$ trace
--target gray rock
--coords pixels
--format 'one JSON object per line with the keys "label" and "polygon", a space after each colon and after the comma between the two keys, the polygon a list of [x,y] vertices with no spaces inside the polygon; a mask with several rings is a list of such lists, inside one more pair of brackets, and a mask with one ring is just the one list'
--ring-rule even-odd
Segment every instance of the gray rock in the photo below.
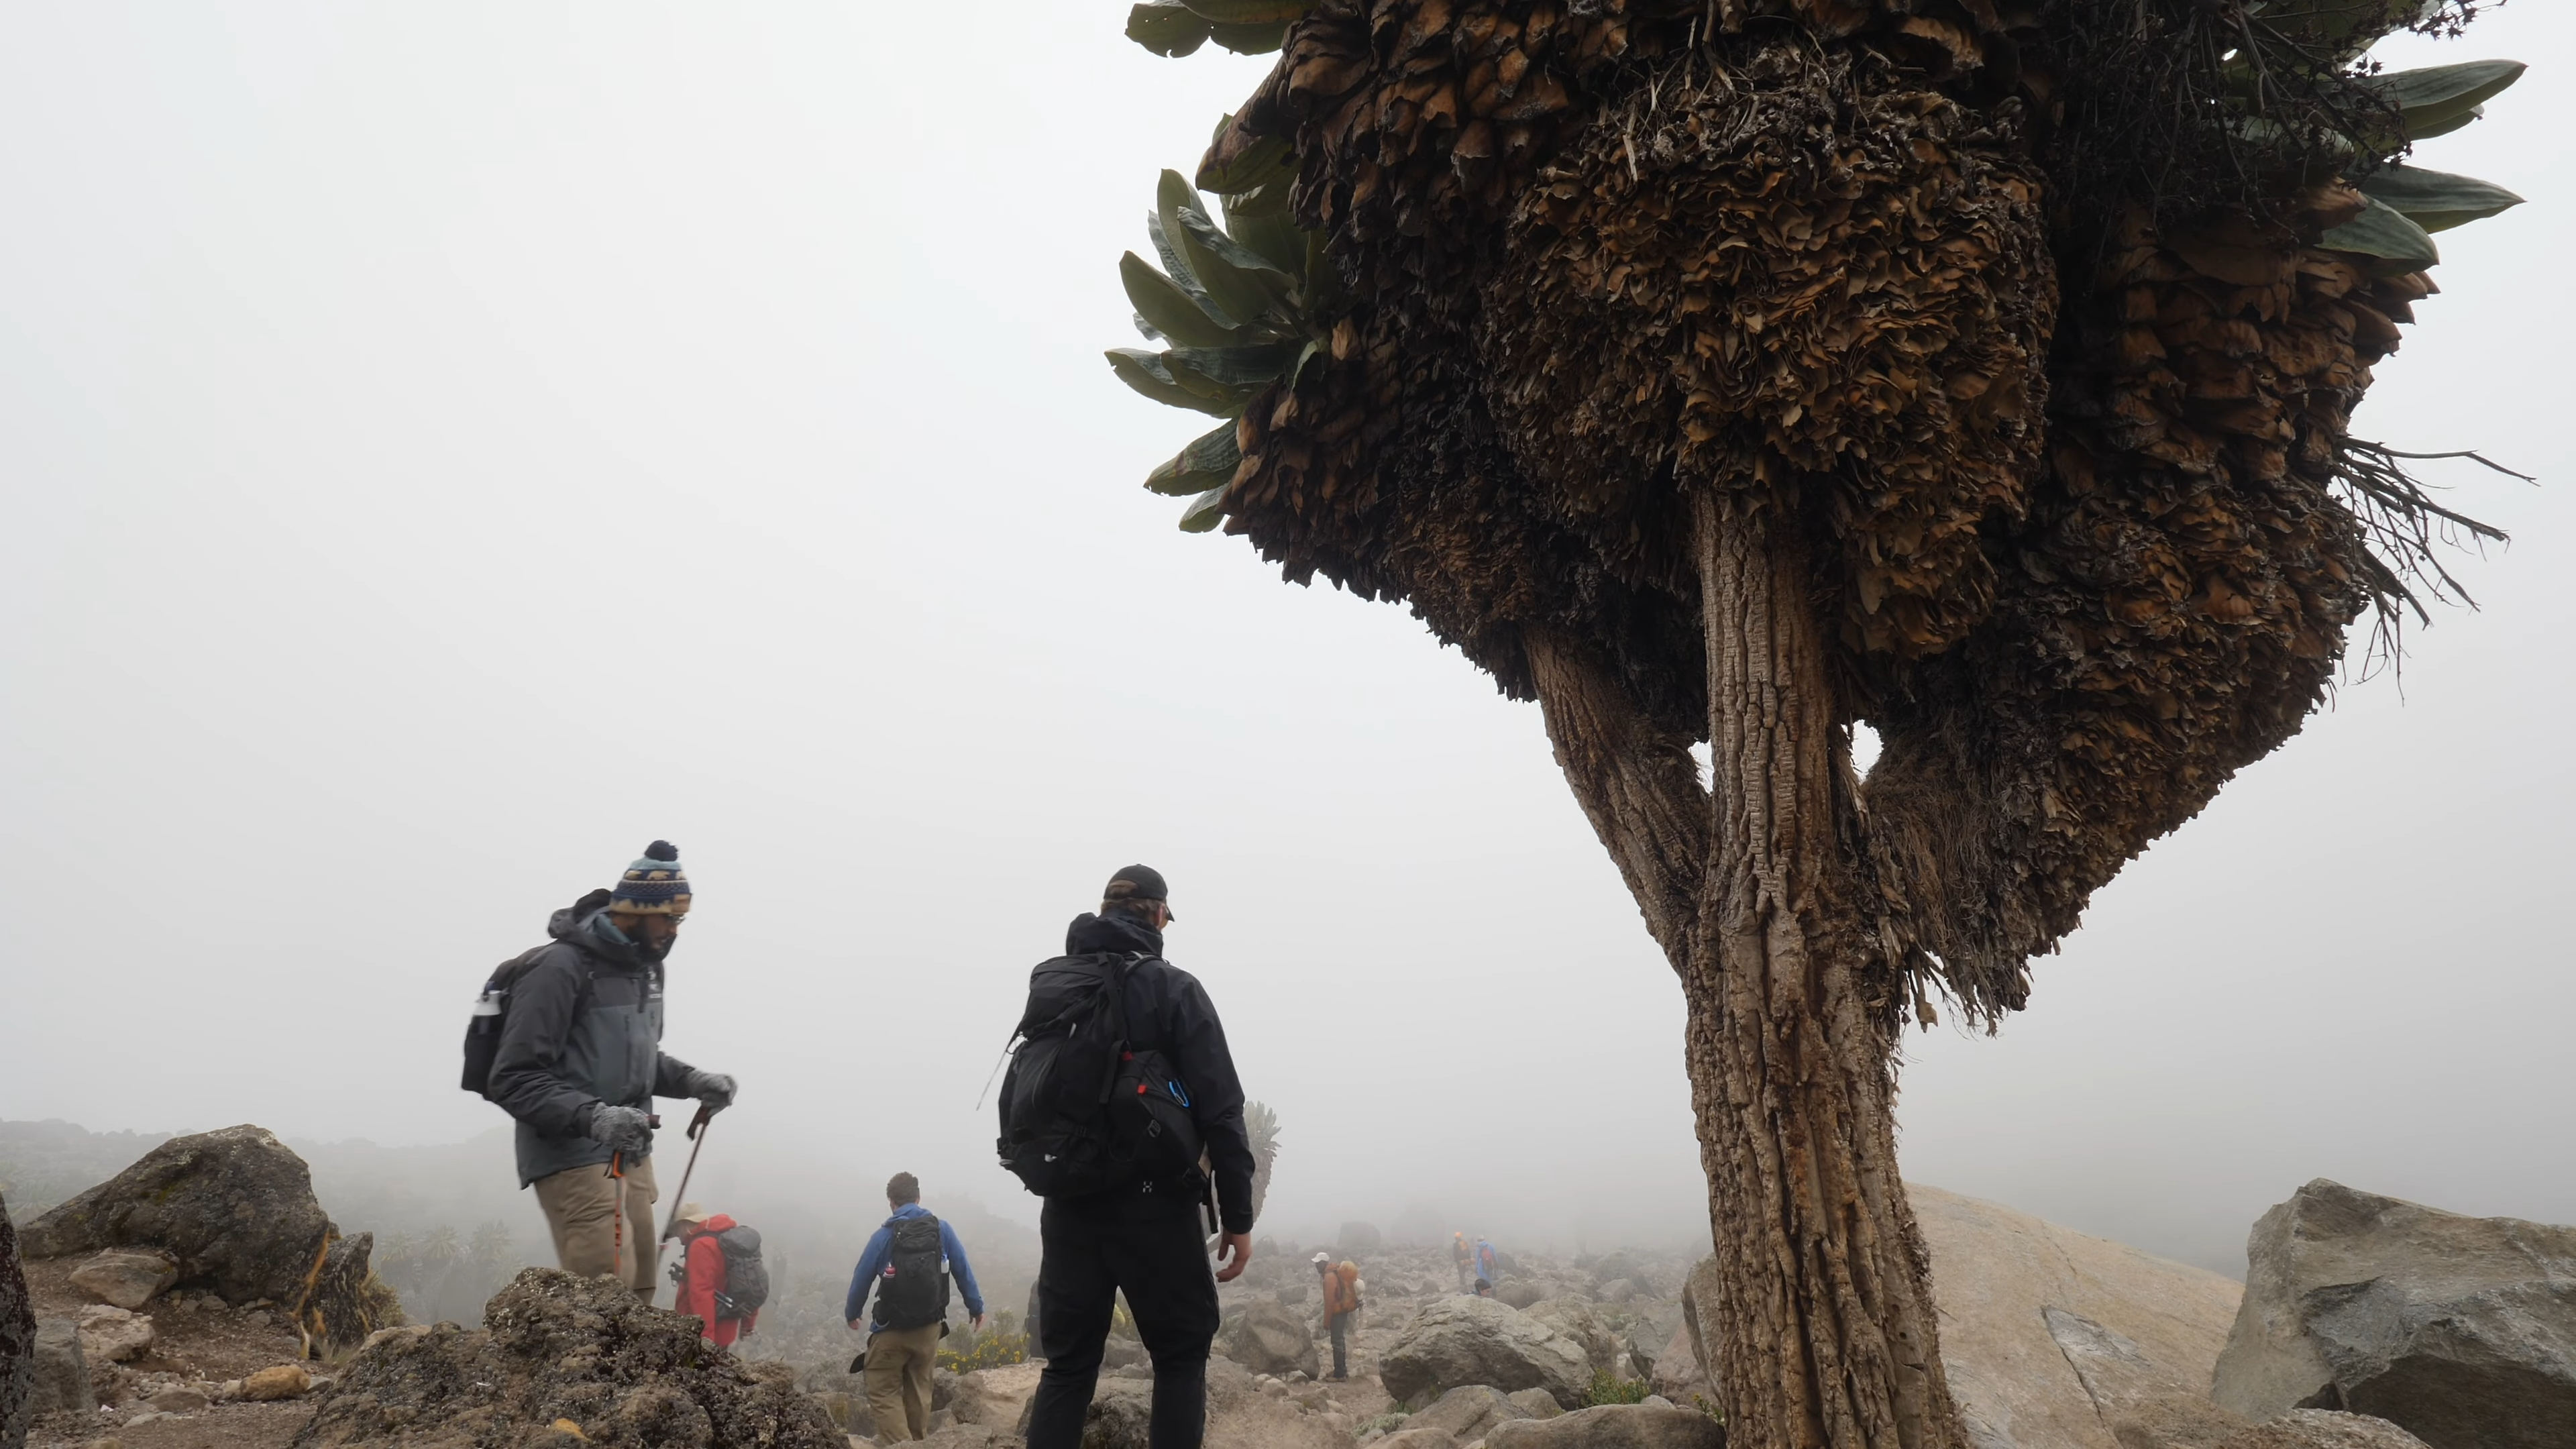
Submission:
{"label": "gray rock", "polygon": [[1102,1363],[1110,1370],[1142,1366],[1148,1358],[1139,1340],[1113,1335],[1104,1344]]}
{"label": "gray rock", "polygon": [[196,1390],[181,1387],[164,1389],[150,1395],[147,1401],[153,1409],[166,1413],[181,1415],[203,1411],[211,1405],[208,1396]]}
{"label": "gray rock", "polygon": [[66,1319],[39,1324],[35,1336],[30,1413],[72,1411],[88,1415],[98,1407],[92,1376],[80,1343],[76,1324]]}
{"label": "gray rock", "polygon": [[1453,1388],[1481,1383],[1507,1392],[1529,1388],[1544,1388],[1562,1407],[1579,1408],[1590,1385],[1591,1363],[1581,1346],[1514,1309],[1491,1299],[1458,1297],[1432,1301],[1380,1356],[1380,1379],[1390,1395],[1401,1402],[1424,1403]]}
{"label": "gray rock", "polygon": [[2350,1189],[2320,1178],[2262,1216],[2250,1234],[2245,1298],[2213,1377],[2213,1396],[2224,1408],[2261,1420],[2290,1409],[2334,1407],[2390,1420],[2439,1449],[2532,1449],[2576,1443],[2576,1228],[2463,1216]]}
{"label": "gray rock", "polygon": [[[1149,1449],[1151,1387],[1149,1382],[1103,1380],[1099,1384],[1087,1412],[1080,1442],[1083,1449]],[[1034,1397],[1028,1407],[1023,1409],[1015,1430],[1017,1437],[1026,1439]]]}
{"label": "gray rock", "polygon": [[1409,1421],[1406,1426],[1372,1442],[1380,1449],[1456,1449],[1460,1442],[1457,1437],[1438,1427],[1415,1427]]}
{"label": "gray rock", "polygon": [[1633,1254],[1621,1249],[1594,1260],[1589,1267],[1593,1282],[1600,1284],[1621,1278],[1634,1278],[1642,1276],[1645,1271],[1643,1262]]}
{"label": "gray rock", "polygon": [[1517,1412],[1516,1417],[1541,1418],[1554,1418],[1566,1412],[1545,1389],[1532,1388],[1513,1392],[1505,1397]]}
{"label": "gray rock", "polygon": [[9,1219],[4,1198],[0,1200],[0,1449],[22,1449],[30,1420],[37,1373],[36,1325],[32,1305],[18,1254],[15,1230]]}
{"label": "gray rock", "polygon": [[2428,1449],[2423,1440],[2384,1419],[2337,1411],[2305,1409],[2292,1411],[2224,1441],[2219,1449]]}
{"label": "gray rock", "polygon": [[1021,1442],[1005,1428],[984,1424],[951,1423],[932,1432],[919,1442],[927,1449],[1009,1449]]}
{"label": "gray rock", "polygon": [[159,1247],[176,1256],[182,1281],[203,1280],[230,1303],[266,1298],[296,1303],[332,1228],[313,1193],[307,1164],[266,1130],[246,1125],[165,1141],[115,1177],[50,1209],[23,1227],[21,1249],[29,1258],[51,1258],[127,1246]]}
{"label": "gray rock", "polygon": [[83,1357],[95,1364],[122,1362],[139,1356],[151,1347],[155,1336],[151,1317],[108,1305],[91,1305],[82,1312],[78,1330]]}
{"label": "gray rock", "polygon": [[1514,1280],[1503,1284],[1495,1289],[1494,1299],[1516,1309],[1526,1308],[1546,1299],[1547,1291],[1542,1285],[1526,1280]]}
{"label": "gray rock", "polygon": [[1645,1380],[1653,1391],[1680,1405],[1690,1406],[1695,1396],[1715,1401],[1716,1392],[1708,1376],[1703,1370],[1692,1340],[1690,1326],[1686,1322],[1677,1326],[1661,1351],[1654,1356],[1654,1367]]}
{"label": "gray rock", "polygon": [[2250,1426],[2247,1420],[2218,1406],[2172,1371],[2154,1362],[2133,1342],[2094,1321],[2055,1307],[2043,1310],[2044,1321],[2114,1439],[2123,1446],[2151,1445],[2158,1449],[2211,1449]]}
{"label": "gray rock", "polygon": [[1614,1370],[1619,1347],[1617,1340],[1588,1305],[1570,1298],[1552,1298],[1533,1303],[1525,1311],[1529,1317],[1548,1326],[1582,1347],[1595,1371]]}
{"label": "gray rock", "polygon": [[1502,1391],[1481,1384],[1450,1389],[1435,1402],[1408,1417],[1404,1426],[1407,1430],[1428,1429],[1443,1431],[1463,1444],[1481,1438],[1492,1425],[1508,1418],[1526,1417]]}
{"label": "gray rock", "polygon": [[179,1270],[174,1256],[155,1248],[127,1248],[105,1250],[82,1264],[69,1275],[69,1282],[97,1301],[127,1310],[139,1309],[177,1281]]}
{"label": "gray rock", "polygon": [[1218,1351],[1252,1372],[1282,1376],[1300,1371],[1312,1378],[1320,1376],[1320,1356],[1313,1335],[1303,1317],[1277,1304],[1254,1300],[1221,1331]]}
{"label": "gray rock", "polygon": [[1724,1449],[1725,1433],[1715,1420],[1693,1409],[1651,1407],[1644,1405],[1603,1405],[1577,1411],[1552,1420],[1513,1420],[1497,1425],[1485,1438],[1486,1449]]}
{"label": "gray rock", "polygon": [[1721,1276],[1718,1260],[1714,1254],[1702,1259],[1687,1276],[1681,1290],[1683,1330],[1700,1381],[1712,1385],[1722,1376],[1719,1369],[1720,1339],[1718,1309]]}

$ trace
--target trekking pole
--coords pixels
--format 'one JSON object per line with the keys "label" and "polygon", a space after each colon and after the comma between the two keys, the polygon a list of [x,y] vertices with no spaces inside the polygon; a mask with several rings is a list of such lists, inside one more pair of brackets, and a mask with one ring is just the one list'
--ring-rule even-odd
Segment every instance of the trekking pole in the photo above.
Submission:
{"label": "trekking pole", "polygon": [[692,1144],[692,1149],[670,1212],[658,1241],[668,1241],[676,1235],[678,1215],[686,1200],[686,1191],[699,1151],[703,1145],[703,1133],[711,1122],[712,1110],[702,1104],[685,1131]]}
{"label": "trekking pole", "polygon": [[615,1199],[613,1227],[612,1274],[621,1274],[623,1270],[622,1260],[626,1251],[623,1245],[627,1211],[626,1185],[622,1168],[622,1150],[613,1153],[606,1172],[614,1184]]}

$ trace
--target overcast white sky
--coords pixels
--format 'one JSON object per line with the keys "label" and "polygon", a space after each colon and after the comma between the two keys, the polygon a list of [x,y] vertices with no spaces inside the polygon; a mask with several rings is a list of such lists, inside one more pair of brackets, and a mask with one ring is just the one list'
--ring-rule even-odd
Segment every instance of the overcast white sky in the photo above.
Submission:
{"label": "overcast white sky", "polygon": [[[456,1037],[480,974],[658,835],[678,842],[700,895],[673,979],[672,1051],[744,1079],[730,1150],[788,1173],[800,1154],[922,1174],[1028,1216],[973,1104],[1038,960],[1115,866],[1141,857],[1174,882],[1173,957],[1210,984],[1250,1087],[1287,1125],[1272,1218],[1281,1231],[1421,1208],[1467,1228],[1595,1242],[1704,1224],[1681,1059],[1679,992],[1552,766],[1539,723],[1397,609],[1285,586],[1236,539],[1184,536],[1137,480],[1201,421],[1127,394],[1098,353],[1135,340],[1115,277],[1163,166],[1187,167],[1263,61],[1151,58],[1118,35],[1124,4],[82,4],[0,8],[0,1055],[0,1115],[159,1130],[252,1121],[301,1136],[456,1142],[499,1118],[454,1088]],[[2521,0],[2433,59],[2517,55],[2542,69],[2421,160],[2511,185],[2531,204],[2443,239],[2448,264],[2357,426],[2402,448],[2482,447],[2547,479],[2539,489],[2460,472],[2458,501],[2517,535],[2463,571],[2485,605],[2416,635],[2404,685],[2363,684],[2110,888],[2001,1038],[1917,1037],[1902,1099],[1908,1175],[2221,1266],[2259,1210],[2316,1174],[2460,1209],[2576,1222],[2570,1093],[2568,618],[2576,561],[2566,422],[2571,12]]]}

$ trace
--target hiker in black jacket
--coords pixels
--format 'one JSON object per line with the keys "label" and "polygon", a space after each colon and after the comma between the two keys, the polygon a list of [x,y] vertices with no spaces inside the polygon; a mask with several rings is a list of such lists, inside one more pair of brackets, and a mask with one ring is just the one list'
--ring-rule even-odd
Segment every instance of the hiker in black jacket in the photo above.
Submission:
{"label": "hiker in black jacket", "polygon": [[656,1289],[657,1233],[651,1208],[658,1195],[650,1162],[652,1098],[694,1098],[711,1111],[730,1105],[737,1091],[734,1077],[699,1070],[661,1051],[664,963],[693,899],[672,845],[655,840],[612,889],[594,890],[550,921],[552,942],[515,983],[490,1076],[489,1097],[517,1119],[516,1156],[520,1182],[535,1189],[563,1269],[586,1276],[614,1274],[649,1301]]}
{"label": "hiker in black jacket", "polygon": [[1242,1117],[1245,1100],[1216,1011],[1197,979],[1162,959],[1162,930],[1171,920],[1165,881],[1151,868],[1129,865],[1111,878],[1098,914],[1078,915],[1068,931],[1067,956],[1108,953],[1138,957],[1126,973],[1125,1015],[1133,1042],[1157,1046],[1180,1074],[1212,1170],[1224,1242],[1212,1277],[1201,1210],[1209,1182],[1195,1170],[1172,1182],[1138,1182],[1094,1194],[1046,1197],[1041,1218],[1042,1255],[1037,1290],[1040,1345],[1047,1360],[1032,1406],[1026,1449],[1078,1449],[1111,1324],[1114,1295],[1122,1291],[1153,1366],[1154,1387],[1149,1438],[1151,1449],[1199,1449],[1205,1430],[1206,1363],[1220,1319],[1215,1284],[1237,1278],[1251,1257],[1253,1155]]}

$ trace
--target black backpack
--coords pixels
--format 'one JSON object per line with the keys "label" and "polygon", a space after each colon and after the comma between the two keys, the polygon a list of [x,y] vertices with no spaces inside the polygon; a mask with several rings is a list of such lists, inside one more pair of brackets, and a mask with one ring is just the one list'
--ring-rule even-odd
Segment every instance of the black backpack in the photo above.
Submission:
{"label": "black backpack", "polygon": [[1037,966],[1000,1098],[997,1150],[1001,1163],[1038,1196],[1073,1196],[1135,1184],[1151,1191],[1157,1184],[1182,1182],[1198,1170],[1201,1145],[1186,1086],[1160,1049],[1132,1041],[1125,1009],[1128,979],[1145,955],[1099,953],[1054,959]]}
{"label": "black backpack", "polygon": [[[508,1010],[515,987],[534,967],[538,959],[554,942],[529,949],[494,968],[474,1004],[463,1046],[462,1089],[490,1099],[490,1078],[506,1024]],[[611,892],[602,887],[585,894],[572,908],[576,917],[605,906],[611,898]],[[584,973],[576,1001],[576,1014],[592,986],[592,975]]]}
{"label": "black backpack", "polygon": [[939,1219],[926,1213],[893,1223],[889,1260],[877,1290],[875,1322],[878,1327],[899,1330],[914,1329],[945,1321],[949,1302],[949,1286]]}
{"label": "black backpack", "polygon": [[715,1294],[715,1306],[720,1320],[745,1318],[765,1305],[770,1293],[770,1283],[761,1254],[761,1237],[754,1228],[738,1225],[715,1235],[725,1258],[727,1274],[725,1286]]}

